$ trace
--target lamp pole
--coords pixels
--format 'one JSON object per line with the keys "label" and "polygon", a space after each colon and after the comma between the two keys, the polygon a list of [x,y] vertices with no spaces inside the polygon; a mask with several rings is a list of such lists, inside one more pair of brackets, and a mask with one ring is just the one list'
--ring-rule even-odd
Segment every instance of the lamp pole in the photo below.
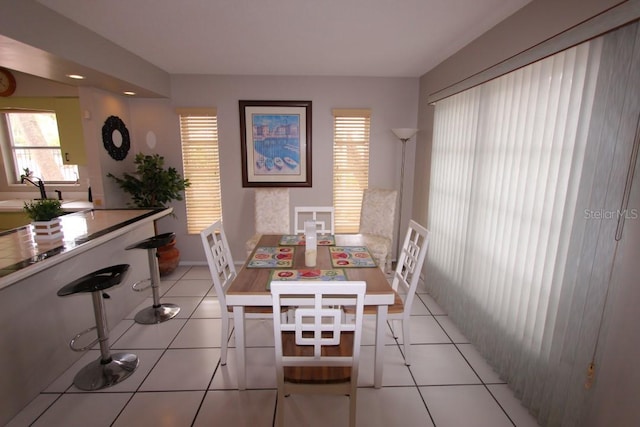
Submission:
{"label": "lamp pole", "polygon": [[401,175],[399,197],[399,210],[396,234],[396,261],[399,256],[401,223],[402,219],[403,197],[404,176],[405,162],[405,150],[407,141],[413,137],[418,131],[418,129],[406,128],[396,128],[391,130],[402,143]]}

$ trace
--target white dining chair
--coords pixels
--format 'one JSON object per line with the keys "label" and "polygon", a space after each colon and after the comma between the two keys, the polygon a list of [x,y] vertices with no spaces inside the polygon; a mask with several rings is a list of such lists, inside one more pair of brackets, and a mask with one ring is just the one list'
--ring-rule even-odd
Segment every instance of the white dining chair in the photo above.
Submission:
{"label": "white dining chair", "polygon": [[[429,234],[428,230],[413,220],[410,221],[401,251],[393,275],[391,285],[395,295],[394,304],[388,307],[388,321],[391,327],[394,338],[398,338],[396,324],[400,322],[402,331],[403,351],[406,365],[410,366],[410,347],[411,343],[410,330],[410,317],[413,303],[423,264],[428,250],[429,240]],[[376,307],[365,307],[365,316],[377,316]],[[345,312],[349,318],[355,313],[354,307],[346,307]]]}
{"label": "white dining chair", "polygon": [[[273,301],[273,311],[277,312],[284,307],[296,306],[294,315],[282,319],[274,317],[274,333],[276,360],[277,392],[277,412],[276,419],[278,427],[284,425],[285,397],[290,394],[336,394],[349,396],[349,426],[355,427],[356,421],[357,384],[362,326],[364,297],[367,283],[363,281],[316,282],[311,287],[308,281],[271,281],[271,290]],[[354,306],[354,322],[347,322],[341,307],[346,305]]]}
{"label": "white dining chair", "polygon": [[255,227],[255,233],[246,243],[247,258],[249,256],[257,244],[263,234],[290,234],[289,188],[257,188],[254,195],[255,201],[254,221]]}
{"label": "white dining chair", "polygon": [[307,221],[315,221],[317,228],[317,232],[320,234],[334,234],[335,228],[335,211],[333,206],[296,206],[294,209],[294,234],[304,233],[304,223]]}
{"label": "white dining chair", "polygon": [[[221,364],[226,365],[230,325],[233,318],[231,314],[232,308],[226,304],[226,294],[227,290],[237,275],[230,250],[223,227],[222,222],[218,220],[200,232],[200,234],[213,283],[215,292],[220,305],[221,321]],[[272,308],[267,306],[245,307],[245,317],[250,318],[273,319],[273,314]]]}
{"label": "white dining chair", "polygon": [[375,189],[365,189],[363,195],[360,220],[359,233],[363,235],[367,247],[378,264],[385,273],[391,270],[391,262],[396,205],[397,194],[397,190]]}

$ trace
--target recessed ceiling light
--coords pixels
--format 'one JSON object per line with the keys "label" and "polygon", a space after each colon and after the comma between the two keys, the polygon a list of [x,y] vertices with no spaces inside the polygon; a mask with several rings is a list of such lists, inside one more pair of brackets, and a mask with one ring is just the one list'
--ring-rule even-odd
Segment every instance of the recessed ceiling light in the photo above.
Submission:
{"label": "recessed ceiling light", "polygon": [[122,93],[126,94],[124,95],[132,96],[136,95],[136,93],[132,91],[126,91]]}
{"label": "recessed ceiling light", "polygon": [[72,79],[81,80],[85,78],[84,76],[76,74],[69,74],[66,76]]}

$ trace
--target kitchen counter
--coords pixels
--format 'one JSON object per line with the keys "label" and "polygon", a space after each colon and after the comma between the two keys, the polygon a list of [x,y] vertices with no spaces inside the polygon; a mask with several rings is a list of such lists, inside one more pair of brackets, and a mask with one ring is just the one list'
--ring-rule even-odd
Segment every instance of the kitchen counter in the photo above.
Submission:
{"label": "kitchen counter", "polygon": [[[33,202],[33,199],[8,199],[4,200],[0,200],[0,212],[23,212],[23,209],[25,202]],[[66,212],[73,212],[91,209],[93,209],[93,203],[87,201],[70,199],[72,200],[61,200],[61,207]]]}
{"label": "kitchen counter", "polygon": [[[110,299],[105,301],[105,313],[108,325],[115,325],[149,301],[152,292],[135,292],[130,285],[150,277],[147,250],[126,250],[128,246],[155,235],[154,221],[172,213],[170,209],[155,209],[88,210],[61,216],[63,236],[60,241],[48,243],[35,243],[30,225],[0,233],[0,365],[7,367],[0,382],[0,425],[3,425],[86,353],[72,352],[67,345],[75,334],[96,324],[91,297],[87,292],[63,297],[57,296],[57,291],[74,280],[98,269],[117,264],[130,264],[129,269],[122,283],[109,289]],[[100,352],[91,350],[97,359]]]}
{"label": "kitchen counter", "polygon": [[[23,210],[25,202],[33,202],[33,199],[24,199],[16,198],[14,199],[8,199],[0,200],[0,232],[27,225],[31,222],[28,216]],[[93,209],[93,203],[82,200],[66,199],[61,201],[61,207],[64,212],[67,213]]]}
{"label": "kitchen counter", "polygon": [[142,220],[152,221],[170,214],[173,209],[123,209],[121,210],[87,210],[61,216],[63,237],[59,240],[36,243],[29,225],[0,233],[0,289],[10,285],[21,279],[58,263],[62,262],[70,256],[74,256],[80,251],[87,250],[104,242],[106,234],[111,234],[110,238],[125,233],[138,222]]}

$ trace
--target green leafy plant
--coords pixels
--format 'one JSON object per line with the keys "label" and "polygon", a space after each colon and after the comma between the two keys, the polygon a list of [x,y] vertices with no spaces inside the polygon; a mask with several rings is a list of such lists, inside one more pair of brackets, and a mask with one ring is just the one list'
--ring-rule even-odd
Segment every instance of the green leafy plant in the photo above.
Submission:
{"label": "green leafy plant", "polygon": [[61,207],[61,201],[54,199],[44,199],[40,200],[36,200],[32,202],[25,202],[23,209],[32,221],[49,221],[64,214],[64,212]]}
{"label": "green leafy plant", "polygon": [[166,207],[166,204],[174,200],[183,200],[182,192],[191,185],[188,179],[183,179],[174,167],[164,168],[164,157],[157,154],[151,155],[146,155],[142,153],[138,153],[135,157],[136,170],[135,174],[124,173],[121,179],[110,173],[106,177],[114,179],[119,186],[132,197],[132,203],[127,204],[142,208],[155,207]]}

